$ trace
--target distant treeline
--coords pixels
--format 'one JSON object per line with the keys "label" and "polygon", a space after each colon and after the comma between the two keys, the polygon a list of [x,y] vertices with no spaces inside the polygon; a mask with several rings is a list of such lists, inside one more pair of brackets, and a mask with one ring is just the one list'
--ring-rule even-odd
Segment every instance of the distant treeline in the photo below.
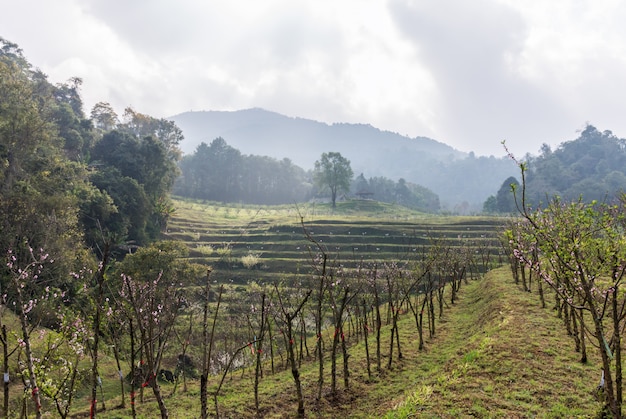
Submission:
{"label": "distant treeline", "polygon": [[223,138],[217,138],[208,145],[203,142],[197,148],[194,154],[185,156],[179,164],[181,175],[177,180],[174,187],[174,193],[181,196],[212,201],[227,202],[238,202],[267,205],[300,202],[312,196],[312,186],[309,175],[301,168],[293,164],[289,159],[277,160],[270,157],[251,155],[244,155],[238,150],[227,144]]}
{"label": "distant treeline", "polygon": [[401,178],[397,183],[385,177],[374,177],[366,179],[362,173],[353,181],[352,190],[355,195],[365,198],[371,197],[373,199],[384,202],[396,203],[406,207],[418,209],[427,212],[438,212],[440,208],[439,196],[426,187],[408,182]]}
{"label": "distant treeline", "polygon": [[[173,193],[180,196],[211,201],[267,205],[303,202],[323,195],[314,184],[311,173],[294,164],[287,158],[280,160],[265,156],[245,155],[230,145],[222,138],[217,138],[209,144],[201,143],[193,154],[184,156],[179,165],[181,175],[175,183]],[[433,192],[422,186],[413,184],[401,179],[397,182],[384,177],[375,177],[366,179],[362,173],[352,183],[350,197],[354,197],[394,203],[428,212],[435,212],[439,210],[439,197]]]}
{"label": "distant treeline", "polygon": [[[610,202],[626,189],[626,140],[618,138],[609,131],[600,131],[591,125],[587,125],[576,140],[564,142],[554,151],[546,144],[542,146],[540,155],[535,157],[527,155],[523,160],[526,170],[526,184],[525,193],[527,205],[535,207],[545,205],[550,198],[557,196],[564,201],[580,200],[589,203],[595,200],[599,202]],[[521,204],[520,174],[517,178],[512,177],[505,180],[496,195],[489,197],[484,206],[485,212],[515,212],[516,208],[511,189],[511,184],[517,185],[516,190],[518,200]]]}

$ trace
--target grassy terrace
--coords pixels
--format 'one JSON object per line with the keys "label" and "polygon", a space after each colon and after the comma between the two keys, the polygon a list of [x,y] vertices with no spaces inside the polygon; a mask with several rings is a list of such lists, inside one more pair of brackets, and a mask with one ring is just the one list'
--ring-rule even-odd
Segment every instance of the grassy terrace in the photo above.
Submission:
{"label": "grassy terrace", "polygon": [[309,250],[311,243],[306,239],[305,231],[333,258],[348,267],[353,267],[363,261],[404,260],[421,257],[435,241],[459,250],[468,249],[476,254],[489,255],[489,261],[476,261],[479,270],[499,264],[501,249],[496,236],[504,218],[474,217],[447,217],[430,215],[375,201],[355,201],[341,202],[333,212],[327,205],[313,204],[296,207],[292,205],[267,207],[233,206],[176,200],[177,211],[169,225],[167,238],[184,241],[190,249],[190,257],[194,262],[218,267],[217,279],[227,279],[241,284],[250,279],[262,281],[281,275],[297,275],[306,274],[311,257]]}

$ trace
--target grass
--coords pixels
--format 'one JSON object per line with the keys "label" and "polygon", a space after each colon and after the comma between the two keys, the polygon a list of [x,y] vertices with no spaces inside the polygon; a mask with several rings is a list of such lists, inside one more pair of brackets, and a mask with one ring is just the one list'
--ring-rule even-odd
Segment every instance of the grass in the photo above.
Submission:
{"label": "grass", "polygon": [[484,280],[465,290],[461,301],[450,315],[441,344],[434,349],[445,354],[441,364],[435,363],[427,370],[437,378],[428,380],[433,389],[432,396],[420,403],[409,403],[414,409],[415,415],[422,417],[446,417],[457,416],[518,418],[533,417],[593,417],[601,408],[592,395],[599,378],[599,361],[595,358],[586,365],[580,364],[571,339],[551,309],[541,309],[536,295],[523,292],[512,284],[505,269],[499,269],[490,273]]}
{"label": "grass", "polygon": [[[303,264],[308,265],[311,259],[309,251],[311,244],[306,238],[303,229],[322,246],[326,249],[328,254],[350,269],[365,261],[404,260],[422,257],[434,240],[444,240],[455,249],[476,249],[476,254],[490,252],[487,263],[491,268],[499,262],[501,246],[496,237],[504,219],[491,217],[445,217],[422,213],[395,205],[369,201],[341,201],[333,211],[329,205],[315,204],[273,206],[269,207],[236,205],[229,206],[186,200],[175,200],[176,214],[170,222],[165,238],[182,241],[188,245],[192,262],[216,267],[214,279],[244,284],[248,281],[271,282],[278,276],[290,275],[294,278],[308,273],[301,270]],[[253,270],[249,268],[252,262],[248,255],[261,255]],[[474,265],[475,269],[486,270],[482,261]]]}
{"label": "grass", "polygon": [[[599,379],[599,362],[593,355],[587,365],[580,364],[571,339],[552,310],[541,308],[536,295],[524,292],[513,285],[508,269],[500,268],[490,272],[484,278],[464,286],[455,305],[446,310],[438,325],[437,335],[427,342],[425,351],[418,351],[414,321],[410,315],[404,315],[400,323],[403,360],[394,360],[391,369],[386,368],[387,358],[383,359],[383,370],[369,379],[365,370],[364,347],[362,342],[350,347],[351,389],[339,391],[336,398],[325,397],[317,404],[314,398],[317,375],[317,363],[311,360],[303,362],[301,369],[307,417],[324,418],[348,417],[425,418],[477,417],[532,418],[594,417],[601,407],[591,394]],[[273,375],[265,364],[265,374],[260,387],[261,410],[264,417],[294,417],[296,407],[290,371],[282,370]],[[254,417],[253,378],[251,370],[230,373],[219,398],[221,412],[227,417]],[[199,411],[198,382],[190,382],[188,393],[183,393],[180,385],[177,394],[166,399],[171,418],[197,418]],[[157,412],[150,393],[146,392],[146,403],[138,405],[140,417],[153,418]],[[110,409],[100,414],[100,418],[127,418],[130,414],[128,409]],[[383,352],[387,352],[389,329],[387,325],[383,331]],[[330,364],[326,358],[326,386],[323,393],[328,394]],[[164,385],[164,394],[171,394],[172,385]],[[86,406],[88,402],[84,399],[77,403]],[[115,407],[116,401],[112,400],[107,403]],[[343,379],[339,374],[339,389]],[[373,339],[369,342],[373,353]],[[210,399],[210,412],[214,411]]]}

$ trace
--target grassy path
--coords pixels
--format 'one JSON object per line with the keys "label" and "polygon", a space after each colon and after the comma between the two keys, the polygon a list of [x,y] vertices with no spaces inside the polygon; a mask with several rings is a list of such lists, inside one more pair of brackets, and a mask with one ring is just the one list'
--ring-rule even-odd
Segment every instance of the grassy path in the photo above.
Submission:
{"label": "grassy path", "polygon": [[481,281],[471,284],[465,288],[457,305],[448,312],[446,325],[421,361],[428,364],[421,382],[407,398],[405,405],[388,417],[451,417],[554,418],[593,417],[600,408],[591,393],[600,379],[600,369],[593,348],[588,348],[592,356],[588,365],[578,363],[579,355],[574,350],[573,340],[567,335],[561,321],[550,308],[542,309],[536,294],[526,293],[511,283],[509,271],[502,268],[491,272]]}

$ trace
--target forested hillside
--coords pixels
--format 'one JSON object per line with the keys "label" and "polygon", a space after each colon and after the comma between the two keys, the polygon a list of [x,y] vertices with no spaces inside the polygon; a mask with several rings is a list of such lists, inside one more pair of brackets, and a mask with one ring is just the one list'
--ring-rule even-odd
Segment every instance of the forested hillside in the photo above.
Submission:
{"label": "forested hillside", "polygon": [[626,140],[618,138],[609,131],[600,131],[589,124],[575,140],[562,143],[554,152],[549,147],[544,146],[540,155],[527,161],[527,188],[529,201],[535,203],[546,202],[546,196],[560,195],[566,201],[575,200],[581,197],[587,202],[596,201],[613,200],[618,193],[626,188]]}
{"label": "forested hillside", "polygon": [[184,132],[186,140],[180,144],[185,154],[191,154],[201,142],[208,143],[219,137],[244,154],[268,156],[280,161],[286,158],[307,171],[312,169],[314,163],[323,152],[337,151],[350,160],[355,174],[362,173],[368,178],[387,178],[397,182],[400,178],[411,184],[424,186],[439,197],[441,208],[446,211],[466,214],[480,212],[485,199],[499,188],[503,179],[516,174],[515,164],[502,153],[502,157],[484,156],[460,152],[445,144],[426,137],[409,138],[400,134],[381,130],[369,125],[340,123],[330,125],[311,120],[289,117],[258,108],[231,112],[206,111],[200,112],[188,112],[171,117]]}
{"label": "forested hillside", "polygon": [[[99,102],[85,115],[78,78],[55,84],[29,63],[18,46],[0,38],[0,250],[4,259],[0,269],[0,347],[3,376],[2,413],[6,416],[95,416],[105,411],[115,417],[169,417],[173,405],[183,417],[209,417],[209,397],[213,398],[212,412],[235,417],[292,414],[350,415],[343,407],[359,403],[365,413],[414,413],[425,407],[434,387],[441,394],[464,382],[494,396],[468,406],[462,396],[438,405],[444,414],[484,414],[501,395],[493,387],[513,389],[512,380],[521,382],[503,413],[551,410],[555,416],[567,416],[601,406],[607,415],[622,417],[621,337],[626,323],[626,299],[621,289],[626,274],[625,219],[626,194],[616,205],[579,202],[576,194],[583,190],[585,199],[608,197],[624,184],[624,141],[588,126],[579,139],[524,162],[530,202],[557,191],[563,198],[553,198],[545,211],[525,207],[521,217],[439,217],[406,207],[439,208],[436,193],[407,179],[360,174],[353,182],[349,160],[338,153],[324,153],[312,174],[289,161],[242,154],[219,137],[181,160],[183,133],[174,122],[145,115],[128,107],[120,118],[108,103]],[[535,354],[555,358],[532,329],[527,330],[525,352],[502,358],[507,349],[518,348],[519,326],[512,331],[502,327],[536,309],[527,305],[531,292],[548,317],[555,310],[581,361],[602,363],[601,385],[576,382],[577,395],[591,386],[599,400],[582,406],[566,398],[554,405],[552,395],[572,391],[568,385],[546,394],[525,371],[517,375],[510,367]],[[454,167],[440,161],[414,168],[395,161],[404,170],[421,170],[452,179],[451,191],[474,191],[475,181],[496,175],[487,171],[503,161],[469,156]],[[328,188],[376,195],[405,206],[386,204],[367,199],[277,207],[260,206],[266,200],[301,199],[328,180],[323,176],[338,168],[344,175]],[[419,389],[409,387],[428,358],[438,363],[436,380]],[[483,274],[508,261],[512,277],[480,286]],[[460,325],[448,328],[457,339],[439,339],[449,313],[455,313]],[[171,192],[177,178],[177,187],[200,201],[171,201]],[[513,282],[523,290],[523,297],[499,300]],[[514,343],[502,347],[485,335],[491,332]],[[582,370],[556,360],[555,371]],[[531,400],[540,392],[551,396],[537,407]],[[229,206],[203,202],[210,198],[237,202]],[[470,299],[486,304],[461,304],[465,288]],[[231,380],[235,369],[246,382]],[[110,394],[117,405],[107,410]],[[256,204],[243,206],[245,195]],[[458,338],[473,344],[459,347]],[[484,173],[473,176],[479,166]]]}
{"label": "forested hillside", "polygon": [[[114,310],[126,310],[126,321],[130,316],[141,329],[142,313],[160,297],[160,306],[150,311],[154,314],[178,311],[182,302],[171,286],[182,287],[198,274],[185,259],[186,247],[173,243],[152,244],[159,238],[173,210],[170,198],[171,187],[178,172],[176,163],[181,154],[178,145],[183,135],[173,122],[148,116],[127,107],[121,121],[108,103],[97,103],[88,118],[84,113],[80,92],[81,80],[75,77],[64,83],[52,84],[43,73],[31,65],[17,45],[0,38],[0,247],[4,261],[0,270],[1,303],[0,308],[0,342],[4,351],[3,366],[6,380],[23,382],[25,391],[20,397],[18,387],[10,393],[8,383],[4,385],[3,413],[16,412],[19,401],[39,419],[44,408],[51,411],[53,404],[61,417],[67,417],[75,394],[81,387],[83,392],[91,385],[93,402],[100,377],[98,362],[103,340],[114,345],[121,320],[115,320],[117,329],[113,331],[111,321]],[[142,350],[146,361],[155,372],[158,362],[144,345]],[[164,314],[160,318],[160,327],[168,323]],[[160,292],[169,292],[166,302]],[[143,329],[143,346],[148,337]],[[123,289],[126,297],[119,300]],[[154,285],[146,290],[145,283]]]}
{"label": "forested hillside", "polygon": [[[201,143],[193,154],[185,155],[179,163],[180,174],[173,188],[174,194],[184,197],[218,202],[268,205],[301,203],[316,198],[325,198],[329,195],[314,180],[314,174],[311,170],[306,171],[285,158],[280,161],[268,156],[245,155],[222,139],[218,137],[209,144]],[[385,177],[372,177],[368,179],[361,173],[356,179],[346,178],[345,197],[349,199],[360,199],[367,198],[382,202],[395,203],[411,208],[434,213],[440,209],[439,197],[427,188],[400,179],[396,182]]]}
{"label": "forested hillside", "polygon": [[[587,125],[577,139],[561,143],[556,150],[552,150],[547,144],[542,147],[540,155],[536,156],[528,154],[518,161],[524,164],[526,182],[525,187],[526,203],[533,206],[544,205],[554,196],[559,196],[563,201],[581,200],[588,203],[593,201],[604,202],[613,202],[626,188],[626,140],[618,138],[609,131],[601,131],[591,125]],[[517,185],[516,191],[521,204],[521,173],[518,169],[516,176],[507,178],[502,184],[496,195],[491,196],[484,204],[485,211],[508,213],[517,211],[511,191],[511,184]]]}

